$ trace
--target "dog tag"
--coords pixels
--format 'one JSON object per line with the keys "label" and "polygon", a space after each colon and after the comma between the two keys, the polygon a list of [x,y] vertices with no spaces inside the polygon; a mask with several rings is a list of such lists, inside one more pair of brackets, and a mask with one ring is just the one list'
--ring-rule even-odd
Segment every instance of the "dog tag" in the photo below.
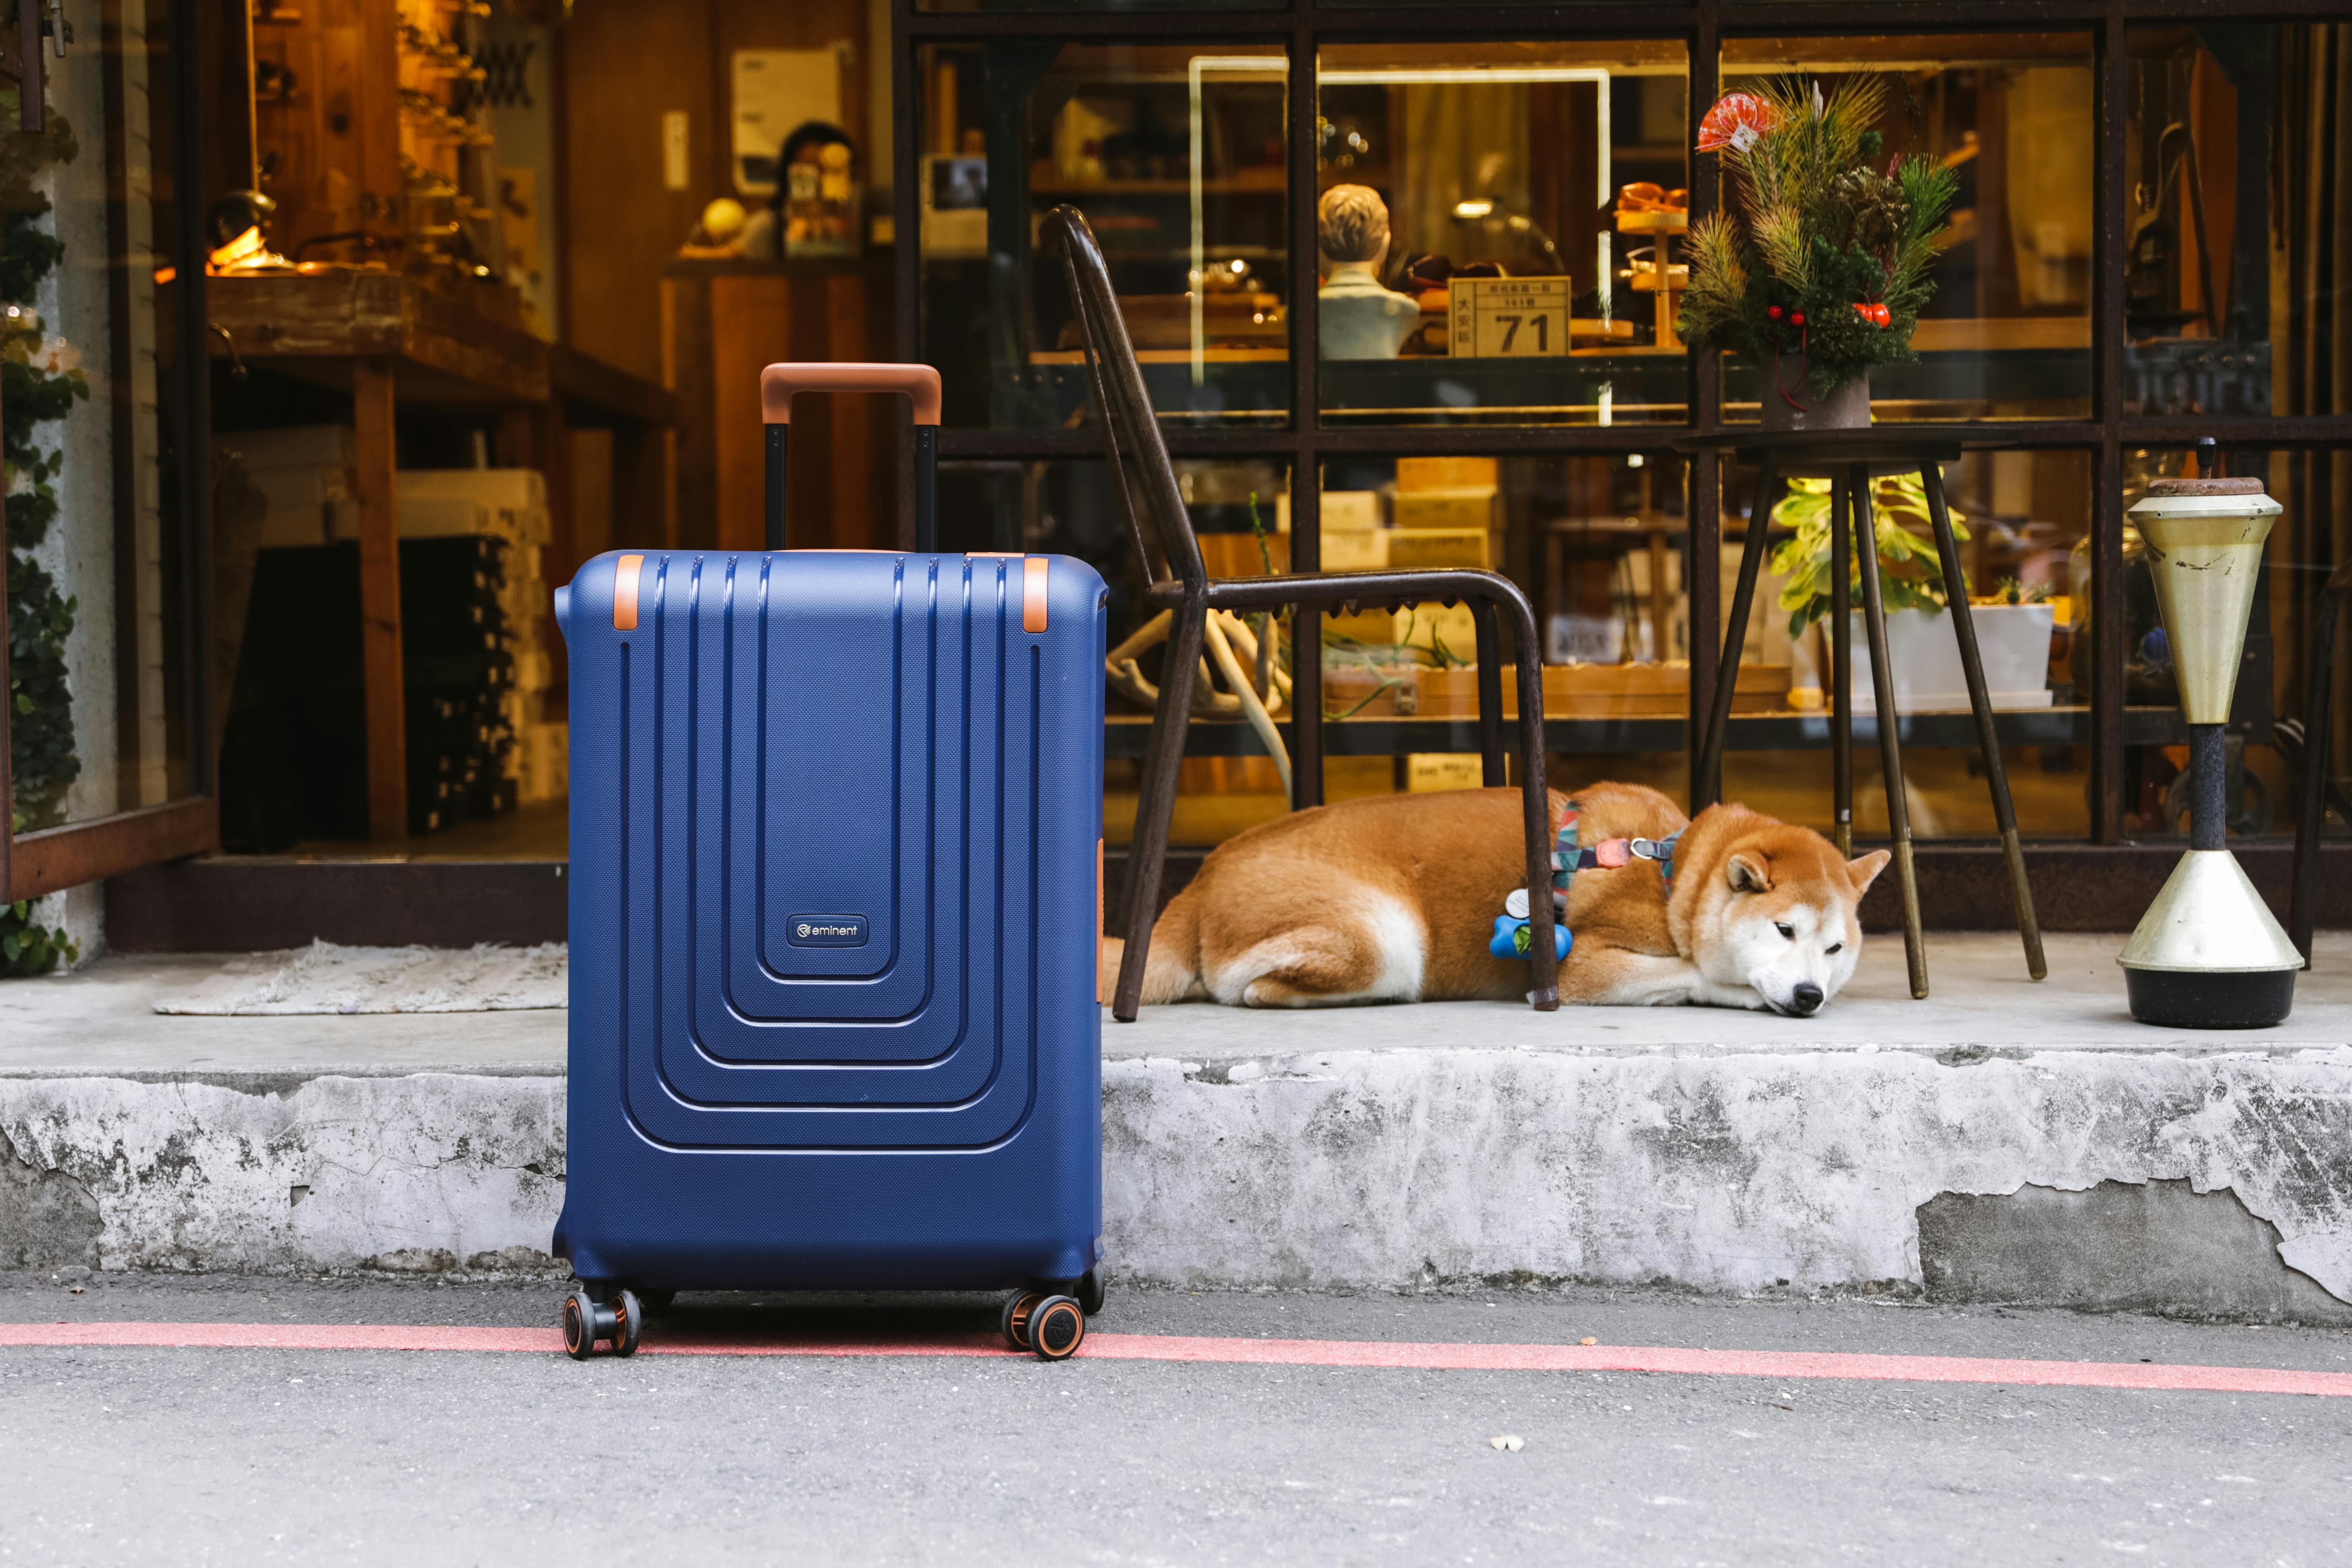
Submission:
{"label": "dog tag", "polygon": [[1629,862],[1631,854],[1627,839],[1612,837],[1594,847],[1597,866],[1606,868],[1622,868]]}
{"label": "dog tag", "polygon": [[1513,889],[1506,900],[1506,911],[1512,920],[1526,920],[1529,918],[1529,906],[1527,889],[1523,887]]}

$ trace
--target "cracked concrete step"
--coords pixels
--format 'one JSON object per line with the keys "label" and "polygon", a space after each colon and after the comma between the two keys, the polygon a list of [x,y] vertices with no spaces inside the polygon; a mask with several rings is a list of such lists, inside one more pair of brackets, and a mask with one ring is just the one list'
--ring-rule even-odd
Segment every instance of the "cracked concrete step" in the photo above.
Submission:
{"label": "cracked concrete step", "polygon": [[[1799,1021],[1692,1009],[1559,1013],[1469,1004],[1284,1016],[1179,1006],[1105,1031],[1107,1242],[1118,1271],[1175,1285],[1403,1289],[1457,1282],[1658,1282],[1723,1293],[1833,1289],[2182,1312],[2251,1321],[2352,1321],[2352,940],[2329,938],[2289,1028],[2259,1036],[2161,1036],[2122,1021],[2108,939],[2060,939],[2048,985],[2027,986],[2006,939],[1937,938],[1938,1001],[1902,1001],[1899,944],[1874,942],[1863,981],[1825,1019]],[[451,1018],[164,1019],[142,1010],[191,973],[142,959],[0,992],[0,1266],[274,1269],[514,1268],[536,1263],[549,1240],[563,1177],[562,1015],[474,1015]]]}

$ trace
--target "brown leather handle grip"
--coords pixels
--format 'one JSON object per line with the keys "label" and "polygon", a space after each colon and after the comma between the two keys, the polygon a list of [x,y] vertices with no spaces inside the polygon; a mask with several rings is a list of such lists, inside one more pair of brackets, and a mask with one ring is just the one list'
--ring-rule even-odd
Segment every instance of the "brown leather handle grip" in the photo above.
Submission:
{"label": "brown leather handle grip", "polygon": [[929,364],[895,363],[814,363],[769,364],[761,373],[761,386],[764,422],[771,425],[789,425],[793,395],[803,391],[840,393],[904,393],[913,404],[913,422],[918,426],[939,426],[941,413],[941,384],[938,371]]}

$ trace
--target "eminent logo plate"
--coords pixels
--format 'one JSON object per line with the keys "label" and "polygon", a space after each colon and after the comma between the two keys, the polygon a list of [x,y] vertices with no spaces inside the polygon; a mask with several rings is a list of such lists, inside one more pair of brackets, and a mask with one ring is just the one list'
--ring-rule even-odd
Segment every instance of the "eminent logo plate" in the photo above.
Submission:
{"label": "eminent logo plate", "polygon": [[868,939],[868,921],[863,915],[795,914],[788,918],[786,929],[788,944],[799,947],[856,947],[865,945]]}

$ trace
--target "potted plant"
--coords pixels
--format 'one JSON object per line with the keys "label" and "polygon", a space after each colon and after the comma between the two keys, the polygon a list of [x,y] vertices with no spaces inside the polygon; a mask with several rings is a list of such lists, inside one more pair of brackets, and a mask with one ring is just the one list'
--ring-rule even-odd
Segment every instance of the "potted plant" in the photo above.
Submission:
{"label": "potted plant", "polygon": [[1885,103],[1888,78],[1848,76],[1826,95],[1818,84],[1790,77],[1722,97],[1703,120],[1698,151],[1721,153],[1731,177],[1732,201],[1692,228],[1688,244],[1690,276],[1677,328],[1687,342],[1738,353],[1758,366],[1763,424],[1773,429],[1853,427],[1869,424],[1868,368],[1913,358],[1910,344],[1918,312],[1933,293],[1928,272],[1957,184],[1956,172],[1925,155],[1880,159],[1884,140],[1873,126]]}
{"label": "potted plant", "polygon": [[[1898,712],[1949,710],[1968,708],[1969,695],[1937,554],[1921,475],[1884,476],[1873,483],[1873,509],[1889,658]],[[2048,707],[2048,671],[2053,609],[2040,595],[2011,581],[1991,599],[1971,599],[1971,616],[1989,694],[1996,709]],[[1774,552],[1772,571],[1786,579],[1778,601],[1790,614],[1790,635],[1795,640],[1831,612],[1831,480],[1798,479],[1770,515],[1791,533]],[[1874,702],[1874,684],[1866,649],[1858,566],[1850,562],[1848,593],[1853,701],[1859,710]],[[1956,541],[1969,538],[1963,516],[1950,513]]]}

